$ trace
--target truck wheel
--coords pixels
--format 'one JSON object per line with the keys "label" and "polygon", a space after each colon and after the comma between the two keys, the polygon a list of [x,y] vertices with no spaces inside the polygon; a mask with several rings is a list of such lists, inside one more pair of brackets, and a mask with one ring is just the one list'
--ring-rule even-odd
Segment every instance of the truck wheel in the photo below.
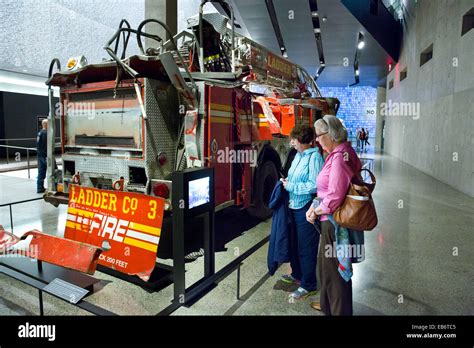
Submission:
{"label": "truck wheel", "polygon": [[248,210],[250,215],[261,219],[266,219],[272,216],[272,210],[268,206],[271,195],[272,192],[278,179],[278,173],[277,169],[275,165],[272,161],[266,161],[258,170],[256,177],[256,181],[254,187],[255,193],[254,197],[253,204]]}

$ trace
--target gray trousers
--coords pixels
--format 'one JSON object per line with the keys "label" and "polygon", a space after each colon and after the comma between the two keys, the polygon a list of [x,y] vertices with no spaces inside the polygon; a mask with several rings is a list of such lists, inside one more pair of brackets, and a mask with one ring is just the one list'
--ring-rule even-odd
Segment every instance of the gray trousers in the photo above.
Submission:
{"label": "gray trousers", "polygon": [[[322,311],[326,315],[353,315],[352,290],[352,281],[346,282],[339,273],[338,268],[338,262],[337,257],[333,257],[335,253],[332,248],[335,244],[335,231],[334,227],[330,221],[323,221],[321,224],[321,233],[319,247],[317,266],[318,275],[320,280],[321,287],[320,292],[320,302]],[[330,256],[325,254],[329,254],[327,246],[330,246]]]}

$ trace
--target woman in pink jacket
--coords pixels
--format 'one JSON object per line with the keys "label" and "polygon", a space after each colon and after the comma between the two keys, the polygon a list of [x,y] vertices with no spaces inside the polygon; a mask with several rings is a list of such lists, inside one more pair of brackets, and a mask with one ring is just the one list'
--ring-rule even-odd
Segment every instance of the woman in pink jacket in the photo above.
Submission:
{"label": "woman in pink jacket", "polygon": [[311,305],[314,309],[321,310],[327,315],[352,315],[352,283],[343,279],[338,270],[339,263],[334,251],[329,254],[328,250],[333,251],[336,242],[334,225],[329,221],[327,215],[333,214],[343,203],[353,176],[358,174],[361,169],[361,163],[356,153],[347,139],[347,131],[337,117],[330,115],[326,115],[321,119],[317,120],[314,125],[316,132],[316,139],[321,145],[324,151],[329,154],[326,159],[323,167],[317,178],[318,197],[306,213],[307,220],[312,223],[319,217],[321,222],[321,232],[317,265],[321,286],[319,302],[312,302]]}

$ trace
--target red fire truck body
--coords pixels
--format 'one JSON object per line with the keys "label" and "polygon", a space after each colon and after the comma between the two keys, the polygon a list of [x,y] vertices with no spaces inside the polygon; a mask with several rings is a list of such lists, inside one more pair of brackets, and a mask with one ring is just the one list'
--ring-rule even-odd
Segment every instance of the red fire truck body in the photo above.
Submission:
{"label": "red fire truck body", "polygon": [[[112,60],[96,64],[87,64],[54,74],[48,81],[49,86],[60,86],[61,143],[63,166],[63,191],[67,193],[70,182],[97,188],[124,190],[171,198],[171,172],[191,167],[210,166],[215,167],[215,201],[217,210],[234,204],[249,209],[250,214],[263,218],[269,216],[268,201],[276,181],[288,168],[294,155],[289,143],[289,133],[296,124],[310,125],[325,114],[335,114],[339,105],[336,98],[323,98],[314,82],[304,69],[272,53],[249,39],[231,34],[226,19],[217,18],[227,24],[217,31],[216,15],[204,16],[195,26],[191,25],[194,35],[187,32],[176,35],[174,40],[183,42],[178,48],[173,39],[165,43],[157,50],[125,58],[118,58],[116,50],[111,52]],[[127,30],[144,36],[141,31]],[[202,50],[198,42],[205,42]]]}

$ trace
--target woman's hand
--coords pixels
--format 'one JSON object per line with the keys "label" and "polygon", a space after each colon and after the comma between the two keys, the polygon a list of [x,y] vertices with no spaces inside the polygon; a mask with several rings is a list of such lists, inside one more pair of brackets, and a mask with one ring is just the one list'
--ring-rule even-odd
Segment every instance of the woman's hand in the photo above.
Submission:
{"label": "woman's hand", "polygon": [[286,189],[288,183],[288,179],[287,178],[283,178],[279,180],[283,183],[283,187]]}
{"label": "woman's hand", "polygon": [[306,220],[311,223],[314,224],[317,218],[317,214],[316,216],[315,211],[312,204],[306,213]]}
{"label": "woman's hand", "polygon": [[314,223],[318,217],[318,216],[326,214],[322,210],[319,205],[317,208],[314,208],[312,204],[306,213],[306,217],[307,221],[313,224],[315,224]]}
{"label": "woman's hand", "polygon": [[323,215],[325,214],[319,205],[315,210],[314,208],[314,214],[319,215]]}

